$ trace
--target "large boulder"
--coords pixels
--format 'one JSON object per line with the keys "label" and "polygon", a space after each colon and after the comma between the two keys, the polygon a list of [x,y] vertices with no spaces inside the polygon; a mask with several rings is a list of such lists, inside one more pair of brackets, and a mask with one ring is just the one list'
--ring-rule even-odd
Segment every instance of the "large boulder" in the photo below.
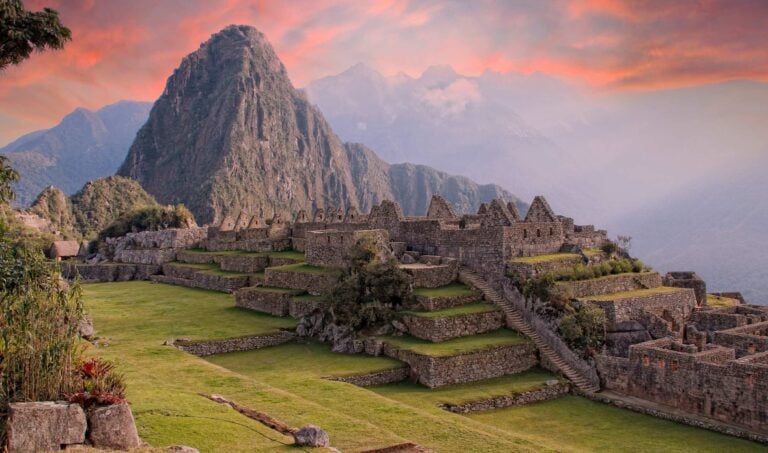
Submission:
{"label": "large boulder", "polygon": [[81,444],[85,441],[87,422],[84,411],[79,405],[62,402],[30,402],[26,403],[10,403],[7,424],[7,433],[8,451],[13,452],[29,452],[59,450],[62,445]]}
{"label": "large boulder", "polygon": [[137,448],[141,445],[131,410],[127,403],[123,403],[113,405],[98,407],[89,412],[89,422],[90,426],[89,439],[93,446],[97,448],[120,450],[126,450]]}
{"label": "large boulder", "polygon": [[326,431],[315,425],[306,425],[293,434],[294,438],[295,444],[299,446],[318,447],[330,447],[330,442],[329,437]]}

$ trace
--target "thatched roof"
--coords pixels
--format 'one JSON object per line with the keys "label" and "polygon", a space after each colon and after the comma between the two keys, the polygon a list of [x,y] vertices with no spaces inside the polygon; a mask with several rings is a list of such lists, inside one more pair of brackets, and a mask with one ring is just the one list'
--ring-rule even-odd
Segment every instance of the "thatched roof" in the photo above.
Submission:
{"label": "thatched roof", "polygon": [[68,258],[77,256],[80,248],[80,243],[77,241],[54,241],[52,246],[51,246],[49,254],[51,258]]}

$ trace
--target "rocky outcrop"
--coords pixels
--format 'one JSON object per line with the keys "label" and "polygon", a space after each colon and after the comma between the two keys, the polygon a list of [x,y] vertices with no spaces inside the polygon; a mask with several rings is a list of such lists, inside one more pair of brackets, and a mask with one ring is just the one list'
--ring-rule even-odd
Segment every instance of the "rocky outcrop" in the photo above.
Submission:
{"label": "rocky outcrop", "polygon": [[307,425],[293,433],[295,444],[299,446],[318,447],[330,447],[330,442],[329,437],[326,431],[319,427],[314,425]]}

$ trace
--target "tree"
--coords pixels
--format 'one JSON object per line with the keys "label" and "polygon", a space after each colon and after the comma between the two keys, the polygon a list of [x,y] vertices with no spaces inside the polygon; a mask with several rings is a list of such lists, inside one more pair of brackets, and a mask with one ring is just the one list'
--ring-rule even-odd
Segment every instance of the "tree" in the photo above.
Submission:
{"label": "tree", "polygon": [[21,0],[0,0],[0,70],[10,65],[17,65],[29,57],[34,50],[42,51],[47,48],[54,49],[61,49],[67,41],[71,40],[71,31],[60,22],[58,12],[49,8],[45,8],[41,11],[35,12],[25,10]]}

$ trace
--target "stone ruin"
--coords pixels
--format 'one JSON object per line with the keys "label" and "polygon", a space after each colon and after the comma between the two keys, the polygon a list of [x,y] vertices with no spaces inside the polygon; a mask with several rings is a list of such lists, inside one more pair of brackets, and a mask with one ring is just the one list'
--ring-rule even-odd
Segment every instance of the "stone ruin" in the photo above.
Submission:
{"label": "stone ruin", "polygon": [[[552,270],[597,259],[582,252],[587,249],[599,249],[607,240],[607,233],[590,225],[576,225],[571,218],[556,215],[543,197],[535,197],[524,218],[513,203],[495,200],[481,206],[476,214],[457,215],[442,197],[434,196],[425,217],[406,217],[397,203],[384,200],[365,215],[352,208],[317,208],[311,214],[302,210],[289,222],[277,215],[267,221],[246,213],[224,218],[220,224],[185,233],[151,232],[134,234],[128,239],[113,240],[114,258],[124,266],[135,266],[133,277],[117,276],[112,279],[144,278],[192,281],[186,270],[164,265],[184,253],[183,249],[198,247],[211,251],[238,250],[256,252],[291,250],[304,252],[306,264],[332,268],[346,266],[352,247],[363,238],[371,241],[381,258],[395,256],[423,287],[438,287],[456,280],[459,268],[479,274],[493,288],[507,288],[508,272],[515,264],[521,274],[533,277]],[[765,430],[768,423],[768,307],[740,304],[730,308],[714,310],[707,307],[706,283],[693,272],[672,272],[663,277],[655,273],[617,275],[607,278],[564,283],[579,301],[601,307],[607,316],[608,348],[596,357],[591,373],[598,375],[602,388],[756,430]],[[220,268],[251,272],[266,271],[266,286],[283,287],[318,295],[336,279],[334,275],[299,274],[269,267],[285,264],[268,256],[229,256],[218,258]],[[237,306],[257,306],[279,315],[303,316],[317,308],[311,300],[291,305],[289,295],[267,297],[249,277],[220,281],[209,275],[211,282],[202,282],[203,287],[237,292]],[[422,319],[408,320],[426,339],[442,339],[454,330],[480,332],[498,327],[498,312],[479,315],[470,324],[430,326]],[[421,370],[424,385],[440,385],[461,380],[450,361],[439,364],[408,356],[403,358],[416,370]],[[524,257],[557,254],[567,255],[553,267],[551,262],[525,264]],[[518,306],[540,333],[548,328],[525,313],[526,307]],[[597,297],[624,291],[627,296]],[[444,369],[440,376],[428,374],[438,368]],[[635,297],[633,290],[651,290]],[[665,291],[651,291],[664,285]],[[561,351],[563,358],[573,353]],[[138,272],[139,266],[152,266]]]}

